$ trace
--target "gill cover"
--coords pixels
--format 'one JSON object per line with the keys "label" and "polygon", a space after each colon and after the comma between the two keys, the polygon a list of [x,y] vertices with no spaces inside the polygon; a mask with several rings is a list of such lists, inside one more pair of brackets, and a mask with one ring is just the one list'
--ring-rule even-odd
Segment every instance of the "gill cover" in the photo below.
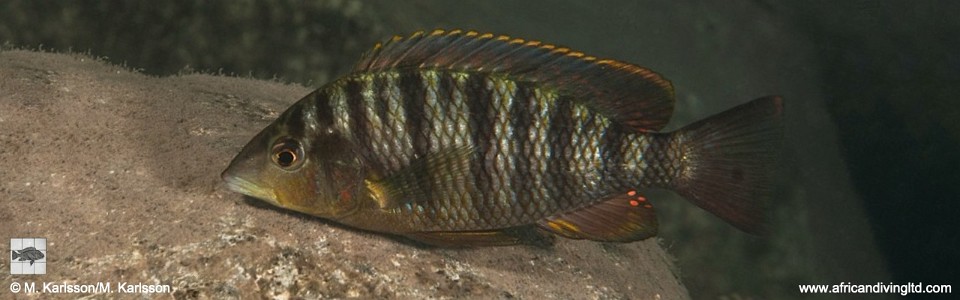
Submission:
{"label": "gill cover", "polygon": [[316,94],[312,93],[294,104],[269,126],[255,136],[234,159],[222,175],[229,189],[264,201],[276,206],[312,215],[334,219],[350,214],[358,208],[359,195],[365,195],[363,182],[365,174],[362,164],[351,143],[330,126],[322,126],[324,120],[316,120],[317,116],[309,113],[304,114],[316,99]]}

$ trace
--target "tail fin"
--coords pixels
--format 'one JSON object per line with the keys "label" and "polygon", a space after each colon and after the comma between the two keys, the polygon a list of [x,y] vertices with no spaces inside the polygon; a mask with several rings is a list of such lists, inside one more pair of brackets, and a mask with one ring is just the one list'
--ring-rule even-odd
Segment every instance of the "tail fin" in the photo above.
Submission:
{"label": "tail fin", "polygon": [[673,182],[673,189],[693,203],[748,233],[762,235],[767,231],[767,201],[774,190],[774,175],[778,163],[782,137],[782,99],[776,95],[754,100],[687,126],[673,133],[675,139],[680,139],[682,148],[687,158],[682,173]]}
{"label": "tail fin", "polygon": [[12,252],[12,259],[10,260],[15,260],[19,258],[20,257],[20,253],[15,250],[10,251]]}

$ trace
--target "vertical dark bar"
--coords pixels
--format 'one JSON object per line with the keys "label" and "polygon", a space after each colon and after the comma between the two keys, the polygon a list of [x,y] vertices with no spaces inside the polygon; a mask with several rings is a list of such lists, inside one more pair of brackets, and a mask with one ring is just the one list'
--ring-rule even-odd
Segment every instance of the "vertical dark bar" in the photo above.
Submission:
{"label": "vertical dark bar", "polygon": [[373,88],[375,97],[374,102],[374,111],[377,116],[386,127],[390,123],[389,110],[389,102],[391,97],[389,87],[388,78],[385,76],[376,76],[373,81]]}
{"label": "vertical dark bar", "polygon": [[493,198],[495,194],[492,190],[493,173],[493,161],[488,159],[490,152],[494,151],[491,137],[494,133],[494,113],[491,109],[492,103],[492,91],[486,87],[486,78],[482,75],[470,74],[465,81],[463,90],[468,108],[468,126],[471,136],[471,140],[475,150],[475,156],[470,165],[470,169],[474,178],[475,184],[481,197],[477,197],[473,204],[478,214],[485,222],[489,222],[493,216],[492,205],[496,199]]}
{"label": "vertical dark bar", "polygon": [[346,97],[347,112],[350,116],[350,131],[353,135],[360,151],[365,160],[369,162],[376,161],[374,158],[375,154],[372,148],[373,143],[368,128],[369,122],[365,113],[365,103],[362,95],[363,83],[360,78],[351,78],[342,86],[343,90],[343,97]]}
{"label": "vertical dark bar", "polygon": [[299,102],[292,106],[285,112],[283,117],[284,123],[288,125],[287,128],[288,133],[293,136],[303,136],[306,123],[305,123],[303,111],[304,107],[308,103],[304,102]]}
{"label": "vertical dark bar", "polygon": [[[405,127],[410,137],[410,141],[414,151],[413,157],[410,161],[422,160],[426,158],[430,149],[430,142],[428,138],[429,126],[428,120],[425,114],[426,90],[421,74],[415,71],[405,71],[400,73],[397,83],[401,94],[401,105],[403,106],[405,115]],[[443,172],[440,170],[432,170],[428,168],[418,168],[412,174],[408,174],[420,190],[421,195],[426,199],[432,199],[434,192],[438,187],[432,177],[434,172]]]}
{"label": "vertical dark bar", "polygon": [[448,111],[456,107],[456,103],[454,103],[454,92],[456,88],[456,82],[449,72],[441,72],[438,74],[437,95],[437,101],[443,111]]}
{"label": "vertical dark bar", "polygon": [[327,87],[316,91],[313,100],[316,111],[315,112],[316,120],[321,127],[332,127],[334,123],[333,106]]}
{"label": "vertical dark bar", "polygon": [[[380,145],[391,143],[388,139],[396,138],[389,133],[392,132],[390,128],[389,103],[391,96],[389,78],[383,73],[378,73],[373,78],[371,82],[372,86],[367,88],[373,91],[373,96],[372,103],[366,103],[372,107],[373,114],[380,122],[380,128],[371,128],[370,133],[373,138],[371,142]],[[377,152],[377,156],[374,160],[383,172],[395,171],[390,161],[395,153],[383,153]],[[374,133],[373,130],[379,130]],[[373,149],[372,143],[370,148]]]}
{"label": "vertical dark bar", "polygon": [[560,95],[555,102],[549,116],[549,123],[547,131],[547,139],[550,158],[547,162],[547,172],[543,175],[549,196],[563,209],[570,208],[573,204],[571,199],[575,192],[573,185],[574,181],[568,172],[572,156],[570,145],[575,124],[573,117],[573,100]]}
{"label": "vertical dark bar", "polygon": [[[622,178],[624,158],[624,154],[622,150],[624,139],[624,127],[618,123],[611,121],[603,130],[602,138],[599,145],[601,156],[602,167],[600,171],[601,173],[601,180],[604,182],[614,182],[614,179]],[[625,188],[622,186],[617,186],[617,188]]]}
{"label": "vertical dark bar", "polygon": [[517,82],[510,111],[510,126],[513,132],[514,152],[507,155],[513,155],[514,168],[516,173],[511,176],[510,187],[516,204],[513,208],[515,217],[532,214],[534,209],[526,209],[535,204],[535,187],[533,182],[533,166],[531,162],[534,157],[529,133],[534,121],[534,115],[532,109],[533,104],[536,99],[532,84],[524,82]]}
{"label": "vertical dark bar", "polygon": [[419,72],[411,71],[406,71],[399,74],[399,85],[402,96],[402,103],[406,116],[406,126],[411,138],[411,143],[414,150],[414,158],[423,158],[428,154],[430,147],[430,141],[428,136],[429,130],[429,125],[425,110],[426,92],[426,87]]}

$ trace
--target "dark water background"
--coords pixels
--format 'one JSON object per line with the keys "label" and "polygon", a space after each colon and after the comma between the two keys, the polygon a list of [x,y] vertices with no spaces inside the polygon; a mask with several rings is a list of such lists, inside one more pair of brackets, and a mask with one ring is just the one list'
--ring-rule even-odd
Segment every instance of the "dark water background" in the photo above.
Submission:
{"label": "dark water background", "polygon": [[664,246],[677,257],[684,281],[693,297],[797,298],[796,284],[874,283],[878,281],[900,283],[957,284],[960,254],[960,67],[960,1],[734,1],[715,4],[660,1],[453,1],[445,2],[423,1],[172,1],[150,2],[118,1],[0,1],[0,41],[5,49],[18,48],[83,52],[154,75],[164,76],[197,71],[286,81],[317,87],[348,71],[354,61],[375,41],[424,28],[473,28],[569,46],[591,54],[633,62],[661,72],[678,87],[678,107],[674,120],[681,125],[759,96],[778,93],[786,97],[788,165],[784,167],[783,191],[775,204],[775,234],[767,239],[750,238],[681,200],[659,203]]}

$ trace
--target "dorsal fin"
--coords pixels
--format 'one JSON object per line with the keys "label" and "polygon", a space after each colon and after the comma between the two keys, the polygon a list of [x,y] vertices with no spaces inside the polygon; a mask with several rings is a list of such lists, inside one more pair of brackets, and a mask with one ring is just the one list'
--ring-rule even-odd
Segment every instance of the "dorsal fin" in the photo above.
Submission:
{"label": "dorsal fin", "polygon": [[428,33],[421,31],[407,37],[396,36],[386,42],[377,44],[361,58],[354,68],[354,72],[372,72],[402,69],[425,69],[488,73],[505,77],[512,80],[536,82],[583,103],[616,121],[639,131],[659,131],[670,119],[674,104],[674,91],[671,83],[653,71],[632,64],[606,59],[600,59],[563,47],[501,35],[457,30],[447,31],[438,29]]}

